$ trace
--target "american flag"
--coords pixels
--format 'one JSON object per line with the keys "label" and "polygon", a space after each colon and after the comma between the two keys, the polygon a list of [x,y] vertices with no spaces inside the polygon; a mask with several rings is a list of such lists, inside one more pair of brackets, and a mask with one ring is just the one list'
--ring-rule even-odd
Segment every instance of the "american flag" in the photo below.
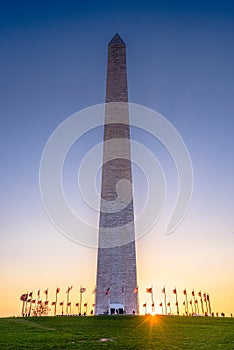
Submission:
{"label": "american flag", "polygon": [[67,293],[69,293],[73,287],[71,286],[70,288],[68,285],[68,288],[66,292]]}
{"label": "american flag", "polygon": [[28,295],[29,294],[22,294],[20,298],[21,301],[27,301]]}

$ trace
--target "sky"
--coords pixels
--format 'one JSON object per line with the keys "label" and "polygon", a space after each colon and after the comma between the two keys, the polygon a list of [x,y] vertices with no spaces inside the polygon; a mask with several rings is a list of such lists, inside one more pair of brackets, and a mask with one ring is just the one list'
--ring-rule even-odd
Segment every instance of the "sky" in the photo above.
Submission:
{"label": "sky", "polygon": [[[20,295],[25,292],[49,289],[49,298],[52,302],[57,287],[61,288],[59,300],[63,300],[67,286],[73,285],[71,296],[73,303],[78,301],[80,284],[88,289],[84,296],[90,308],[94,298],[92,291],[95,287],[97,250],[74,243],[59,232],[49,219],[42,202],[39,184],[39,171],[42,152],[51,134],[65,119],[80,110],[104,102],[108,43],[117,31],[127,44],[127,60],[129,101],[155,110],[168,119],[181,135],[188,149],[193,164],[194,178],[193,194],[189,209],[182,223],[172,235],[166,235],[165,228],[176,198],[177,188],[176,171],[172,161],[158,141],[148,134],[132,131],[132,138],[142,143],[158,156],[167,181],[167,195],[165,209],[158,223],[142,238],[136,241],[140,309],[143,314],[143,302],[150,303],[150,295],[145,293],[145,288],[153,285],[156,311],[160,312],[159,303],[164,299],[161,290],[165,285],[168,300],[173,303],[174,297],[172,291],[176,286],[182,311],[183,291],[185,287],[191,297],[192,290],[210,293],[213,312],[234,313],[234,256],[233,252],[234,236],[233,205],[234,186],[233,139],[234,83],[234,7],[231,1],[146,1],[140,2],[119,1],[115,3],[104,1],[95,2],[87,1],[28,1],[1,3],[0,14],[0,54],[1,180],[0,245],[0,316],[19,315],[21,310]],[[80,161],[90,147],[102,140],[102,128],[85,136],[73,146],[65,164],[64,188],[74,210],[86,215],[85,208],[76,194],[76,174]],[[135,169],[134,187],[136,212],[141,212],[145,198],[142,174]],[[98,232],[98,216],[89,219],[96,223]]]}

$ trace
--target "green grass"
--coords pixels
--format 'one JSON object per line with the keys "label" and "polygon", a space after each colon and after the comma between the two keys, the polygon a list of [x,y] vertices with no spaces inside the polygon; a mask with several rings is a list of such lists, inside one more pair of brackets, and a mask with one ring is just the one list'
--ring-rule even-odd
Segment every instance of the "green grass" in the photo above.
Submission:
{"label": "green grass", "polygon": [[4,318],[0,319],[0,349],[57,349],[122,349],[147,350],[154,349],[165,350],[169,349],[190,350],[201,350],[206,349],[215,350],[234,349],[234,319],[230,318],[159,316],[103,316],[93,317],[32,317],[27,319],[19,318]]}

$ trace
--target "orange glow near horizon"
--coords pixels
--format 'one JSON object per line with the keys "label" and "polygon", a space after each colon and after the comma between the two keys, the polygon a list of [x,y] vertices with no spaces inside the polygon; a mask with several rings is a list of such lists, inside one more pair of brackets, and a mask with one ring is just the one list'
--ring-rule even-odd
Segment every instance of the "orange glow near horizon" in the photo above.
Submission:
{"label": "orange glow near horizon", "polygon": [[[154,254],[155,246],[150,244],[152,237],[148,236],[137,242],[138,261],[138,277],[140,314],[144,316],[145,310],[142,303],[147,303],[147,312],[151,313],[151,295],[145,292],[146,287],[153,286],[155,313],[161,315],[160,301],[164,303],[162,291],[164,284],[166,288],[167,302],[171,302],[172,313],[176,315],[174,288],[177,287],[180,315],[184,314],[183,302],[184,298],[183,291],[185,287],[188,294],[188,300],[192,299],[191,293],[194,288],[196,295],[200,291],[210,293],[212,311],[219,313],[223,312],[228,316],[234,312],[234,304],[233,297],[234,283],[230,276],[232,276],[232,268],[231,264],[224,272],[222,265],[215,261],[210,264],[208,260],[206,270],[203,265],[207,258],[207,253],[203,259],[201,254],[197,261],[189,252],[180,255],[169,247],[174,245],[173,241],[186,238],[170,237],[171,242],[164,238],[157,240],[161,247],[161,252]],[[9,256],[7,271],[2,274],[2,280],[0,294],[0,317],[20,315],[22,304],[19,299],[22,293],[34,291],[34,299],[39,288],[41,288],[43,300],[45,300],[44,290],[49,287],[49,297],[50,303],[54,301],[56,287],[62,288],[58,296],[58,301],[66,301],[66,291],[68,284],[73,286],[71,293],[72,311],[76,313],[75,303],[79,301],[79,289],[81,285],[86,288],[87,292],[83,294],[83,303],[88,302],[88,315],[93,308],[92,305],[95,301],[95,296],[91,293],[95,287],[96,259],[96,250],[78,246],[58,235],[56,239],[62,243],[57,245],[55,254],[51,254],[51,246],[45,249],[43,258],[38,254],[28,254],[26,261],[16,265]],[[165,259],[165,251],[170,257],[169,261]],[[164,266],[160,265],[160,261],[164,261]],[[179,272],[183,270],[183,277]],[[186,259],[187,264],[183,263]]]}

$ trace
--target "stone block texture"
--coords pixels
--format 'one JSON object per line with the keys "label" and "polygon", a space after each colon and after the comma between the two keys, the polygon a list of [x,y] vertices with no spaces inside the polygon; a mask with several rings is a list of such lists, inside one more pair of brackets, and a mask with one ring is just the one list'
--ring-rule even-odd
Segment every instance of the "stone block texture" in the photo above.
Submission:
{"label": "stone block texture", "polygon": [[125,313],[130,314],[134,313],[138,315],[138,294],[133,292],[137,285],[134,216],[134,212],[132,192],[132,172],[128,107],[126,103],[128,99],[127,74],[126,67],[126,45],[117,33],[110,42],[108,46],[108,59],[106,89],[106,103],[104,133],[103,158],[101,193],[101,200],[99,230],[99,241],[97,263],[96,292],[95,313],[97,315],[107,312],[110,304],[115,303],[124,305]]}

